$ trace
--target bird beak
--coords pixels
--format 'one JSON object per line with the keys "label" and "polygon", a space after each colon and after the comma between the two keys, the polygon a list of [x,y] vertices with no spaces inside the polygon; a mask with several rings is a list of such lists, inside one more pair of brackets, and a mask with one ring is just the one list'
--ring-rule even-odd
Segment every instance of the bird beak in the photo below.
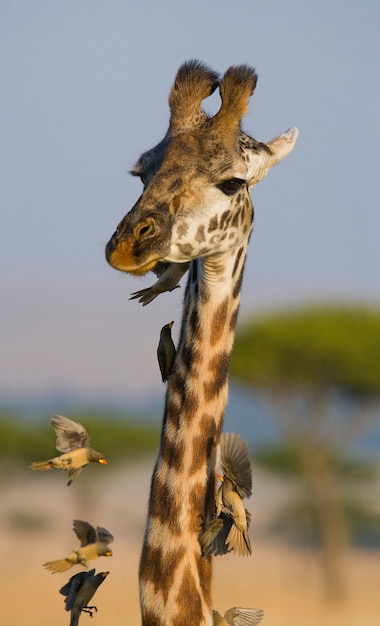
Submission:
{"label": "bird beak", "polygon": [[224,479],[223,475],[219,474],[216,474],[216,476],[222,483],[224,480]]}
{"label": "bird beak", "polygon": [[101,464],[107,464],[107,463],[106,459],[102,458],[97,461]]}
{"label": "bird beak", "polygon": [[168,325],[170,329],[171,329],[174,324],[174,321],[171,321]]}
{"label": "bird beak", "polygon": [[107,551],[105,555],[106,556],[108,557],[113,555],[112,551]]}

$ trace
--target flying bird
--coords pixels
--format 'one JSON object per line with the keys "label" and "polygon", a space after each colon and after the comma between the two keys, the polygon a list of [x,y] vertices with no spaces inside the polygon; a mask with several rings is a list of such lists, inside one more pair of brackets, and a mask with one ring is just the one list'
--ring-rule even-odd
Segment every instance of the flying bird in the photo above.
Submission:
{"label": "flying bird", "polygon": [[222,433],[220,441],[221,464],[223,475],[216,474],[221,481],[216,497],[216,509],[214,518],[199,538],[203,553],[207,555],[221,555],[231,551],[243,556],[251,554],[252,550],[248,532],[251,518],[250,514],[244,507],[242,499],[250,496],[252,492],[252,475],[249,452],[247,445],[241,437],[234,433]]}
{"label": "flying bird", "polygon": [[131,300],[136,299],[145,306],[154,300],[159,294],[166,292],[170,292],[179,287],[178,283],[189,268],[189,263],[166,263],[160,262],[153,271],[155,272],[159,279],[150,287],[132,293],[130,299]]}
{"label": "flying bird", "polygon": [[103,583],[109,572],[101,572],[95,575],[95,568],[87,572],[81,572],[74,575],[70,579],[59,591],[62,595],[66,596],[65,601],[65,611],[71,611],[70,622],[70,626],[78,626],[80,615],[82,611],[87,613],[92,617],[93,611],[97,612],[97,606],[88,606],[88,602],[92,599],[98,587]]}
{"label": "flying bird", "polygon": [[66,558],[52,561],[45,562],[43,566],[54,574],[66,571],[74,565],[79,564],[87,567],[89,562],[100,556],[112,556],[112,551],[109,547],[109,543],[113,542],[113,537],[111,533],[104,528],[100,527],[95,528],[86,521],[73,520],[73,529],[81,544],[79,548],[75,550]]}
{"label": "flying bird", "polygon": [[63,416],[57,414],[50,420],[56,432],[56,449],[64,454],[45,461],[32,462],[28,467],[33,470],[49,470],[53,468],[62,469],[68,472],[69,480],[67,484],[69,486],[82,470],[89,462],[97,462],[101,464],[107,464],[107,462],[101,454],[90,447],[90,435],[87,429],[80,424]]}
{"label": "flying bird", "polygon": [[162,326],[157,352],[157,354],[162,380],[164,382],[166,382],[172,370],[176,354],[176,350],[172,338],[171,331],[174,321]]}
{"label": "flying bird", "polygon": [[247,608],[235,607],[226,611],[223,617],[215,610],[213,610],[213,626],[256,626],[262,620],[264,613],[263,609]]}

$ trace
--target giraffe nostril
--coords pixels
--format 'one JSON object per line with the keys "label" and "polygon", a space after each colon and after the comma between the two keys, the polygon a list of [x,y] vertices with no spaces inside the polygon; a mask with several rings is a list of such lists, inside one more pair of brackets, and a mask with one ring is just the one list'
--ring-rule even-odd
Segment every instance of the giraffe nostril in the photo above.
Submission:
{"label": "giraffe nostril", "polygon": [[139,235],[140,237],[144,235],[148,234],[151,229],[151,227],[150,225],[146,225],[142,227],[141,228],[139,231]]}
{"label": "giraffe nostril", "polygon": [[136,240],[141,241],[152,237],[156,234],[156,229],[155,222],[153,218],[148,218],[134,228],[134,235]]}

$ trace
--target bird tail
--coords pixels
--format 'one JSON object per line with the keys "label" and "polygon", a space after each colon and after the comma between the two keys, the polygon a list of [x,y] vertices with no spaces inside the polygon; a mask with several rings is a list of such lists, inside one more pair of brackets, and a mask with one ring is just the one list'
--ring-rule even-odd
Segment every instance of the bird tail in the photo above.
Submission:
{"label": "bird tail", "polygon": [[41,471],[53,469],[52,468],[53,466],[50,461],[35,461],[37,462],[32,462],[29,466],[30,469],[35,470],[43,470]]}
{"label": "bird tail", "polygon": [[61,560],[57,560],[46,562],[42,565],[48,570],[52,572],[50,573],[59,573],[63,572],[67,570],[74,565],[73,561],[69,559],[59,559]]}
{"label": "bird tail", "polygon": [[74,607],[71,612],[70,622],[70,626],[78,626],[79,622],[79,619],[81,611],[77,608]]}
{"label": "bird tail", "polygon": [[252,552],[251,543],[246,529],[241,531],[233,524],[229,533],[226,540],[226,543],[229,549],[241,556],[249,556]]}

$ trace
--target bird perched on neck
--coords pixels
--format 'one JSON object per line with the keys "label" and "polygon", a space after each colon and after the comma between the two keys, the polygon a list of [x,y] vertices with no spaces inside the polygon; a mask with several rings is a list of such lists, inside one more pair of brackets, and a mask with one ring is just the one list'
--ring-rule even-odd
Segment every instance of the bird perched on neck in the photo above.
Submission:
{"label": "bird perched on neck", "polygon": [[222,433],[220,441],[221,464],[223,475],[216,474],[221,482],[216,495],[216,502],[215,517],[201,535],[199,540],[204,555],[221,555],[231,551],[243,556],[251,554],[251,544],[248,534],[248,529],[250,522],[250,514],[244,507],[242,499],[251,495],[252,491],[252,475],[249,452],[247,445],[241,437],[234,433]]}
{"label": "bird perched on neck", "polygon": [[70,626],[78,626],[80,615],[82,611],[87,613],[92,617],[93,611],[97,612],[97,606],[88,606],[88,602],[92,599],[98,587],[103,583],[109,572],[101,572],[95,575],[95,568],[87,572],[81,572],[74,575],[70,579],[59,591],[62,595],[66,596],[65,601],[65,611],[71,611],[70,622]]}
{"label": "bird perched on neck", "polygon": [[91,462],[96,462],[102,464],[108,464],[103,455],[90,447],[90,434],[86,428],[79,423],[57,414],[50,420],[56,432],[56,449],[64,454],[45,461],[32,462],[28,467],[33,470],[49,470],[53,468],[62,469],[68,472],[69,480],[67,484],[69,486],[87,464]]}
{"label": "bird perched on neck", "polygon": [[172,370],[176,354],[176,350],[172,338],[171,331],[174,321],[162,326],[157,352],[157,356],[162,379],[163,382],[166,382]]}

